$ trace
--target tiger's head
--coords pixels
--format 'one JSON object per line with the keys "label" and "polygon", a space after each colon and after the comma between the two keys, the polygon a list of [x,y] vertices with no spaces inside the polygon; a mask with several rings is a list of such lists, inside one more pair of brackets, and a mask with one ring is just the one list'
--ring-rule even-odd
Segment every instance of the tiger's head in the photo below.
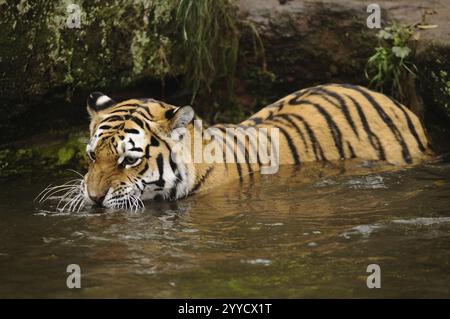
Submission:
{"label": "tiger's head", "polygon": [[151,99],[133,99],[117,103],[107,96],[99,92],[90,93],[87,102],[87,110],[91,117],[90,128],[90,139],[86,151],[90,160],[89,169],[84,178],[84,199],[87,204],[98,205],[105,207],[114,208],[136,209],[143,206],[142,200],[161,198],[164,199],[177,198],[187,195],[189,189],[193,183],[195,172],[194,166],[188,162],[176,159],[183,158],[185,150],[174,150],[174,145],[182,140],[179,136],[177,141],[172,133],[185,129],[192,129],[191,123],[194,117],[194,112],[191,106],[177,107]]}

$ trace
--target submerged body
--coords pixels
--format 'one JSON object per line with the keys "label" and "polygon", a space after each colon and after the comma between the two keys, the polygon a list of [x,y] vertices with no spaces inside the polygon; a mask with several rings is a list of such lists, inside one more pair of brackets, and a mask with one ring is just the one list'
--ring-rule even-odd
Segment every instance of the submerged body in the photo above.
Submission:
{"label": "submerged body", "polygon": [[[306,162],[321,161],[329,162],[355,158],[366,160],[379,160],[398,165],[416,164],[428,159],[432,153],[424,129],[419,120],[409,109],[384,95],[358,86],[331,84],[300,90],[264,108],[245,121],[237,125],[217,124],[208,129],[212,134],[202,134],[206,127],[195,124],[196,117],[191,107],[177,107],[151,99],[135,99],[117,103],[101,93],[93,93],[88,100],[88,110],[91,115],[91,138],[86,150],[92,162],[83,182],[82,189],[85,202],[110,207],[131,208],[142,204],[141,200],[160,198],[167,199],[176,199],[231,180],[241,180],[266,166],[257,150],[260,144],[267,148],[268,154],[275,158],[276,165],[301,165]],[[197,154],[199,144],[204,152],[214,157],[213,161]],[[265,136],[255,133],[261,131],[276,129],[277,134]],[[229,130],[234,128],[234,136],[228,138]],[[201,136],[200,142],[195,140],[194,135]]]}

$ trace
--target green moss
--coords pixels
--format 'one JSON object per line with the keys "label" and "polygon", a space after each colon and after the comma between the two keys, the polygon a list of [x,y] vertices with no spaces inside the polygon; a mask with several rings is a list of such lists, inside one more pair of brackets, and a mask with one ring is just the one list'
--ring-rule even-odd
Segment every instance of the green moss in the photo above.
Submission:
{"label": "green moss", "polygon": [[64,141],[56,143],[34,144],[26,148],[12,148],[0,150],[0,176],[3,177],[20,175],[20,176],[29,174],[35,172],[58,174],[58,172],[63,172],[69,168],[79,170],[83,170],[87,165],[87,158],[85,153],[85,149],[88,137],[86,133],[70,133]]}
{"label": "green moss", "polygon": [[[2,95],[7,95],[12,98],[42,95],[59,86],[70,86],[72,91],[76,89],[91,90],[91,87],[107,87],[111,89],[134,82],[144,75],[157,75],[161,72],[159,63],[152,63],[159,55],[159,42],[161,34],[155,32],[156,24],[165,23],[167,19],[167,6],[163,0],[130,2],[123,0],[109,0],[95,3],[91,1],[75,1],[81,8],[81,28],[68,28],[65,21],[68,17],[67,6],[74,1],[61,0],[52,2],[32,1],[22,1],[16,6],[11,3],[0,3],[0,27],[4,30],[0,36],[0,54],[4,63],[0,72],[8,75],[8,85],[1,84],[0,88]],[[163,72],[166,76],[167,68]],[[25,72],[27,77],[22,77]]]}
{"label": "green moss", "polygon": [[75,155],[75,153],[74,149],[65,147],[63,147],[59,149],[57,155],[58,160],[56,164],[59,165],[64,165],[71,161]]}

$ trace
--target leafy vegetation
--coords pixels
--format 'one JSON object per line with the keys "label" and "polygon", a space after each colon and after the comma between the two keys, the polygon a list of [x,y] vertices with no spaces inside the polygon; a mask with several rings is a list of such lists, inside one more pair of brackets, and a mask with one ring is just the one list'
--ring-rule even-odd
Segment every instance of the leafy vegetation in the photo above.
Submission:
{"label": "leafy vegetation", "polygon": [[228,92],[232,92],[239,47],[239,35],[236,11],[227,0],[180,0],[176,12],[176,26],[181,36],[176,47],[178,52],[177,56],[182,57],[185,68],[185,83],[192,91],[192,100],[194,100],[198,93],[210,93],[217,82],[224,79],[227,85]]}
{"label": "leafy vegetation", "polygon": [[427,55],[421,65],[422,72],[421,73],[421,88],[428,103],[436,104],[450,118],[450,67],[448,63],[449,54],[444,52],[432,52],[432,54]]}
{"label": "leafy vegetation", "polygon": [[[446,109],[450,116],[450,75],[446,70],[441,70],[438,72],[431,71],[431,77],[438,93],[436,96],[439,99],[435,101]],[[438,64],[443,62],[438,59],[436,60]]]}
{"label": "leafy vegetation", "polygon": [[417,68],[413,61],[414,51],[412,44],[413,33],[411,27],[394,23],[379,31],[377,36],[379,40],[379,44],[375,49],[375,54],[369,58],[366,68],[366,77],[370,80],[369,86],[379,91],[390,95],[407,104],[410,93],[404,83],[410,82],[415,80],[417,76]]}

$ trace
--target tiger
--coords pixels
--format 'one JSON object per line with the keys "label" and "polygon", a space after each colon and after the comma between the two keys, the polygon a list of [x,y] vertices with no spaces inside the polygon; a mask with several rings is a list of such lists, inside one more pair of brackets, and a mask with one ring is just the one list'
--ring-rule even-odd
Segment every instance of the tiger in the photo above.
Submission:
{"label": "tiger", "polygon": [[[190,105],[178,107],[152,98],[129,99],[118,103],[108,96],[100,92],[92,92],[87,99],[87,110],[90,116],[90,138],[86,148],[89,165],[88,172],[84,175],[82,189],[84,204],[109,208],[142,208],[147,200],[177,200],[228,182],[242,183],[244,179],[250,178],[262,168],[263,164],[259,157],[250,161],[250,153],[263,138],[256,137],[252,142],[245,129],[277,130],[277,143],[268,134],[265,138],[266,147],[276,159],[278,165],[295,165],[300,168],[305,163],[342,161],[352,159],[372,161],[381,161],[400,167],[421,163],[434,156],[428,136],[418,117],[405,106],[390,97],[361,86],[345,84],[325,84],[297,91],[265,107],[239,124],[196,125],[201,119]],[[201,147],[218,147],[214,155],[224,161],[208,162],[184,161],[179,158],[195,157],[192,138],[184,140],[185,135],[199,133],[206,129],[213,129],[215,134],[222,135],[222,140],[201,135]],[[229,129],[237,129],[234,138],[226,138]],[[227,151],[235,161],[226,161]],[[184,134],[173,134],[181,130]]]}

